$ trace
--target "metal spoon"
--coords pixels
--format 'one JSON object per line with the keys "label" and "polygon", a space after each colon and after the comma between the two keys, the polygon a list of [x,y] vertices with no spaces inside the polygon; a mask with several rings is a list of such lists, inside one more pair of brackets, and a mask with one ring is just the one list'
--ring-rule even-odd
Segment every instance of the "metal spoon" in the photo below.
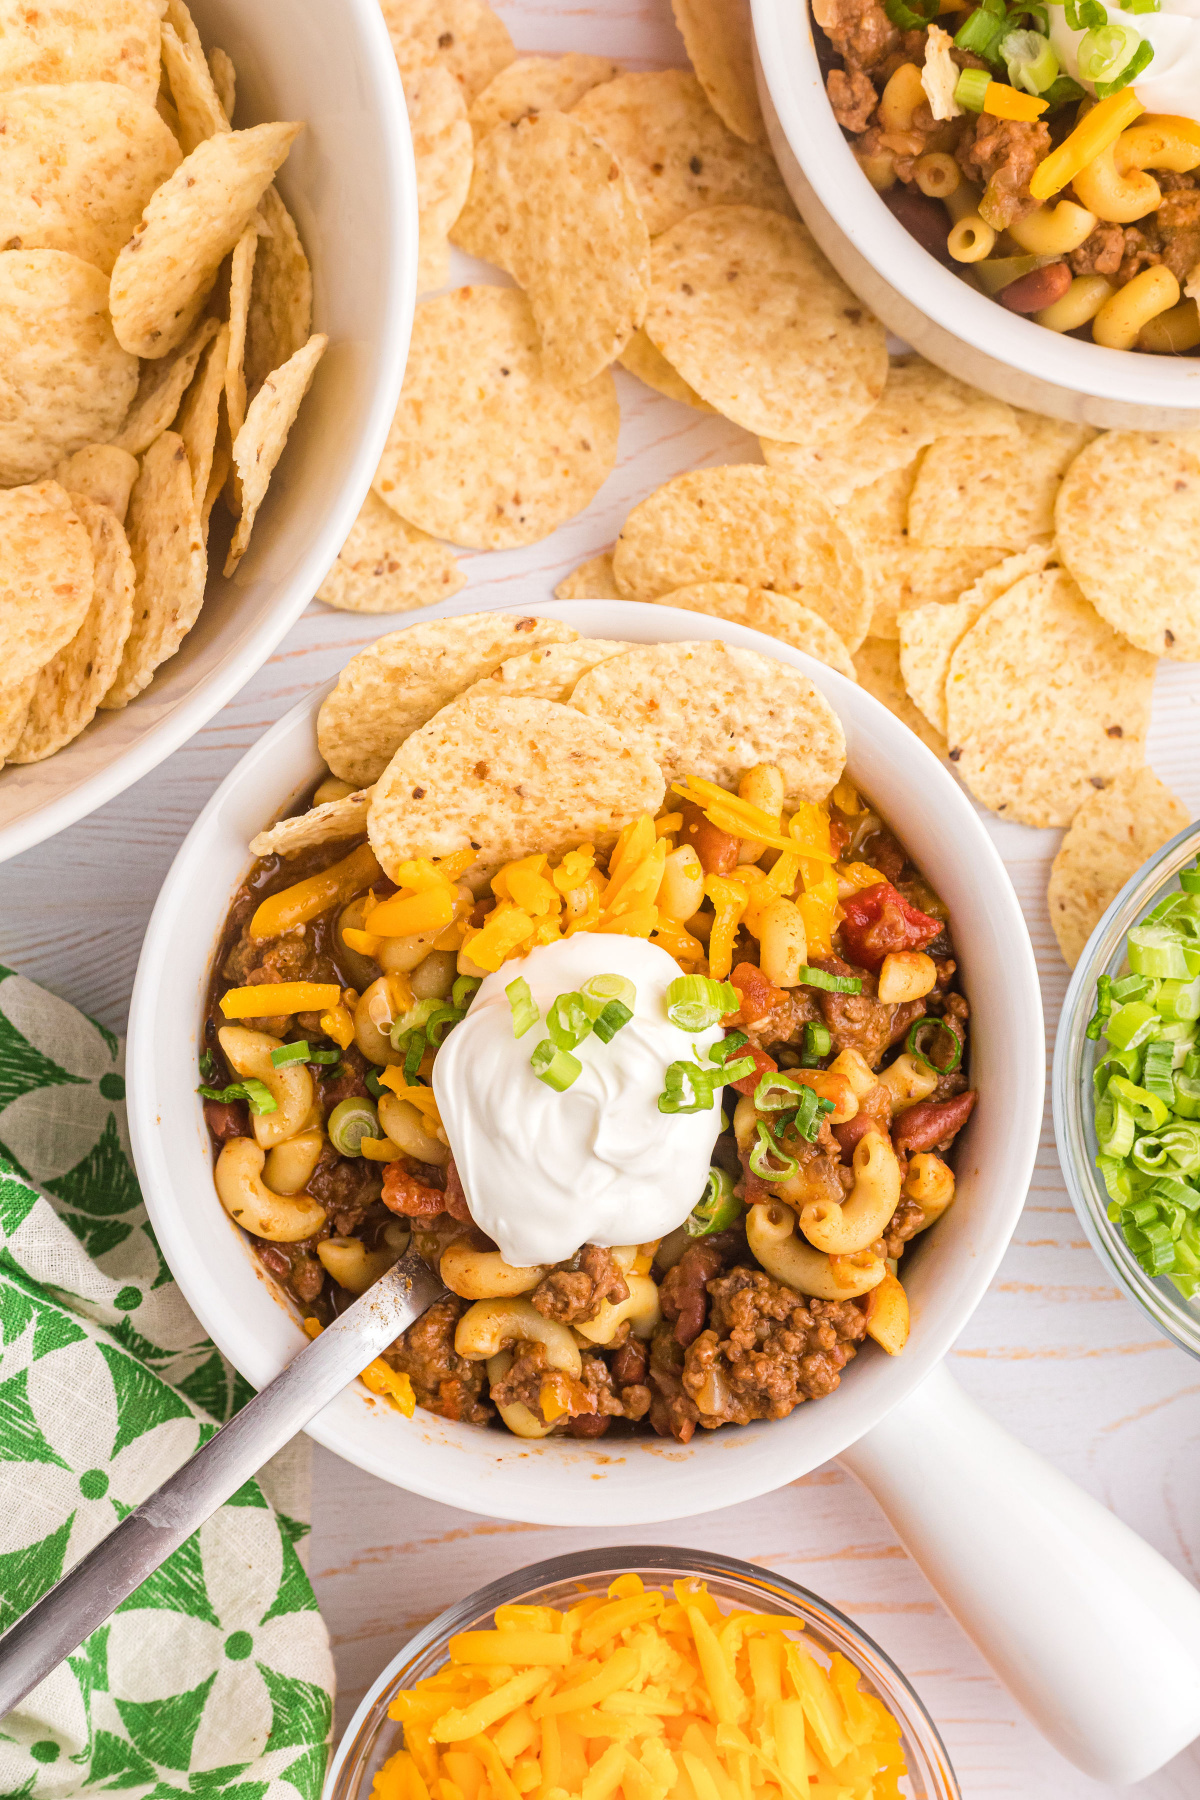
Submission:
{"label": "metal spoon", "polygon": [[70,1571],[0,1639],[0,1719],[13,1708],[129,1596],[183,1542],[353,1379],[364,1367],[447,1291],[438,1277],[415,1250],[410,1250],[202,1447]]}

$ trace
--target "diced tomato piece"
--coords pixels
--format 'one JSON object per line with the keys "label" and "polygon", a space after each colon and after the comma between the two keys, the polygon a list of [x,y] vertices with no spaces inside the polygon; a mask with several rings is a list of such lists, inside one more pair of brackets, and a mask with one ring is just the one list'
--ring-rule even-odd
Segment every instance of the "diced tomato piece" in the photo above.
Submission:
{"label": "diced tomato piece", "polygon": [[730,1058],[731,1062],[751,1056],[755,1059],[755,1068],[752,1072],[732,1083],[737,1093],[745,1095],[752,1095],[763,1072],[773,1072],[779,1067],[767,1053],[751,1044],[747,1044],[735,1052]]}
{"label": "diced tomato piece", "polygon": [[758,966],[750,963],[738,963],[729,978],[731,984],[739,993],[741,1000],[739,1008],[723,1018],[722,1023],[728,1028],[740,1025],[755,1025],[788,1000],[787,994],[768,979]]}
{"label": "diced tomato piece", "polygon": [[877,972],[885,956],[893,952],[922,950],[938,936],[942,929],[941,922],[923,913],[908,903],[890,882],[882,882],[847,897],[841,904],[845,916],[839,929],[851,961],[860,967]]}

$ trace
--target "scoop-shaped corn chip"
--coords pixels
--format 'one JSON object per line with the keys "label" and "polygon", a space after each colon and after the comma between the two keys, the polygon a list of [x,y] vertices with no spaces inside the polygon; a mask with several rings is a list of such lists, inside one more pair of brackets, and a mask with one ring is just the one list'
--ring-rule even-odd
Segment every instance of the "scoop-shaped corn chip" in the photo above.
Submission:
{"label": "scoop-shaped corn chip", "polygon": [[579,391],[565,391],[548,377],[528,299],[515,289],[466,287],[422,303],[417,307],[401,399],[374,481],[375,490],[405,518],[434,535],[465,546],[492,549],[535,542],[587,506],[615,464],[620,416],[613,377],[606,371]]}
{"label": "scoop-shaped corn chip", "polygon": [[795,217],[795,208],[766,143],[749,143],[733,133],[713,109],[696,77],[684,69],[628,72],[589,92],[573,109],[573,115],[609,143],[632,182],[652,239],[695,210],[724,204],[760,206]]}
{"label": "scoop-shaped corn chip", "polygon": [[108,313],[108,282],[99,269],[66,251],[42,249],[0,251],[0,484],[9,486],[31,481],[48,472],[63,457],[88,444],[108,441],[119,428],[138,385],[138,361],[116,341]]}
{"label": "scoop-shaped corn chip", "polygon": [[244,423],[233,443],[233,464],[241,494],[241,512],[223,571],[228,578],[233,572],[247,549],[257,513],[300,407],[329,339],[323,334],[314,334],[303,348],[269,376],[250,405]]}
{"label": "scoop-shaped corn chip", "polygon": [[119,710],[147,686],[158,666],[175,654],[197,617],[203,602],[207,567],[201,524],[185,444],[177,432],[165,431],[145,453],[129,504],[127,534],[136,574],[134,618],[117,673],[101,704],[103,710]]}
{"label": "scoop-shaped corn chip", "polygon": [[28,680],[75,635],[91,603],[93,592],[93,557],[89,536],[70,495],[55,481],[0,490],[0,666],[6,691]]}
{"label": "scoop-shaped corn chip", "polygon": [[77,495],[71,498],[90,539],[94,566],[93,596],[80,626],[68,643],[39,671],[21,735],[9,758],[16,764],[42,761],[78,736],[91,721],[116,674],[132,623],[135,587],[134,565],[124,530],[113,512],[107,507]]}
{"label": "scoop-shaped corn chip", "polygon": [[368,825],[371,844],[385,871],[393,875],[403,861],[419,856],[438,857],[470,847],[478,853],[477,869],[488,873],[505,862],[533,852],[568,848],[586,842],[602,845],[642,812],[656,810],[664,795],[664,782],[654,759],[642,743],[603,718],[585,718],[574,708],[538,698],[488,698],[446,708],[405,741],[376,785]]}
{"label": "scoop-shaped corn chip", "polygon": [[477,144],[470,193],[451,236],[462,248],[507,270],[527,293],[541,337],[547,373],[558,385],[578,389],[611,363],[645,316],[650,274],[649,238],[634,188],[608,144],[571,115],[551,112],[527,117],[514,126],[500,126]]}
{"label": "scoop-shaped corn chip", "polygon": [[581,679],[571,697],[571,706],[618,727],[623,741],[638,737],[650,746],[668,784],[689,774],[733,786],[743,771],[763,761],[781,768],[788,797],[812,801],[824,799],[837,782],[845,762],[845,739],[836,713],[808,679],[792,667],[716,641],[639,645],[599,664]]}
{"label": "scoop-shaped corn chip", "polygon": [[617,585],[626,598],[648,600],[700,582],[729,581],[792,595],[825,619],[852,653],[866,634],[870,602],[859,559],[833,510],[806,481],[749,463],[688,472],[669,481],[639,504],[626,519],[613,554]]}
{"label": "scoop-shaped corn chip", "polygon": [[165,355],[187,336],[207,297],[221,263],[245,229],[301,127],[293,123],[271,123],[236,132],[224,132],[202,141],[154,193],[131,240],[122,248],[113,267],[110,294],[113,327],[120,343],[134,355],[155,358]]}
{"label": "scoop-shaped corn chip", "polygon": [[467,581],[449,548],[400,517],[371,490],[334,564],[315,597],[335,609],[364,613],[401,612],[451,598]]}
{"label": "scoop-shaped corn chip", "polygon": [[647,334],[685,380],[728,419],[761,436],[790,439],[812,431],[850,430],[872,410],[884,389],[888,368],[885,328],[846,287],[802,224],[777,212],[747,205],[717,205],[689,214],[653,242],[652,287],[645,323]]}
{"label": "scoop-shaped corn chip", "polygon": [[491,673],[509,656],[547,644],[572,642],[578,634],[556,621],[498,613],[480,613],[415,625],[382,638],[347,663],[334,690],[320,706],[317,733],[320,752],[333,774],[358,786],[367,786],[379,777],[402,742],[470,684]]}

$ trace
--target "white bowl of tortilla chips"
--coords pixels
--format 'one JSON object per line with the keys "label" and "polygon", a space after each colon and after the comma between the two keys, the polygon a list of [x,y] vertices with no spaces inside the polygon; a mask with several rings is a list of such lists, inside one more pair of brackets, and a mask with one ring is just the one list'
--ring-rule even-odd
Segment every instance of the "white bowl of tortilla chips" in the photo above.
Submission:
{"label": "white bowl of tortilla chips", "polygon": [[[961,1141],[958,1200],[916,1257],[909,1284],[913,1331],[902,1356],[868,1355],[856,1362],[835,1394],[782,1420],[697,1436],[687,1447],[646,1437],[603,1445],[568,1439],[536,1442],[418,1412],[409,1420],[355,1383],[309,1427],[320,1443],[379,1477],[461,1508],[547,1524],[639,1525],[732,1504],[794,1479],[843,1450],[914,1389],[948,1349],[988,1285],[1020,1211],[1037,1144],[1042,1107],[1042,1012],[1031,947],[1011,885],[975,809],[937,757],[863,689],[797,650],[737,624],[664,605],[577,600],[538,606],[536,620],[512,611],[419,623],[355,657],[336,688],[308,698],[255,744],[206,807],[176,858],[147,931],[132,1004],[129,1045],[130,1119],[136,1161],[159,1243],[205,1329],[255,1387],[271,1379],[305,1343],[298,1319],[222,1206],[214,1188],[212,1147],[196,1086],[211,961],[251,855],[366,830],[368,796],[352,792],[264,834],[270,820],[299,805],[333,761],[345,781],[379,782],[371,836],[386,865],[385,835],[424,825],[432,791],[447,796],[439,829],[458,823],[460,840],[506,825],[505,856],[555,834],[566,818],[571,842],[641,811],[647,753],[658,785],[683,763],[727,780],[729,760],[795,759],[795,781],[827,786],[842,762],[877,806],[947,903],[973,1020],[971,1079],[984,1098]],[[467,702],[480,737],[463,750],[459,778],[401,794],[402,755],[380,776],[396,745],[477,680],[487,696]],[[561,687],[532,698],[530,664],[535,656]],[[634,651],[592,668],[610,638]],[[557,755],[543,755],[551,714],[559,729]],[[574,720],[570,758],[560,747]],[[649,752],[640,731],[654,722]]]}
{"label": "white bowl of tortilla chips", "polygon": [[890,329],[952,375],[1018,405],[1057,418],[1120,429],[1175,430],[1200,426],[1200,362],[1193,358],[1114,350],[1052,332],[1006,309],[946,268],[893,216],[858,165],[826,97],[807,0],[752,0],[759,89],[771,144],[787,185],[811,232],[840,275]]}
{"label": "white bowl of tortilla chips", "polygon": [[[37,12],[0,0],[0,220],[0,536],[6,547],[0,613],[19,614],[0,700],[0,860],[39,842],[118,794],[184,742],[247,682],[307,604],[355,519],[390,424],[411,326],[417,251],[415,178],[401,90],[376,0],[279,6],[260,0],[96,0],[85,10],[54,0]],[[52,180],[39,145],[50,138],[57,156]]]}

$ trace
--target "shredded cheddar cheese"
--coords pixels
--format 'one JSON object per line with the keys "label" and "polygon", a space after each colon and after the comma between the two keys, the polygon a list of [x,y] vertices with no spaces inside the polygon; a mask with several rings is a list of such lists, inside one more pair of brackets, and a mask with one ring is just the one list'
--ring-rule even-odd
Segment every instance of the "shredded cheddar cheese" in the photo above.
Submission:
{"label": "shredded cheddar cheese", "polygon": [[564,1612],[548,1606],[512,1605],[496,1609],[494,1630],[470,1630],[450,1638],[448,1665],[394,1697],[388,1715],[404,1727],[405,1744],[375,1775],[371,1800],[553,1800],[695,1800],[901,1800],[900,1780],[906,1773],[899,1725],[881,1701],[860,1689],[858,1670],[837,1652],[826,1666],[791,1636],[804,1628],[792,1615],[743,1611],[724,1614],[702,1582],[680,1579],[669,1591],[645,1590],[640,1576],[630,1572]]}
{"label": "shredded cheddar cheese", "polygon": [[[394,1370],[381,1358],[376,1358],[360,1373],[360,1378],[370,1391],[393,1402],[405,1417],[412,1418],[416,1407],[416,1397],[408,1375]],[[307,1336],[314,1340],[322,1333],[323,1327],[317,1319],[311,1316],[303,1319],[302,1328]]]}

